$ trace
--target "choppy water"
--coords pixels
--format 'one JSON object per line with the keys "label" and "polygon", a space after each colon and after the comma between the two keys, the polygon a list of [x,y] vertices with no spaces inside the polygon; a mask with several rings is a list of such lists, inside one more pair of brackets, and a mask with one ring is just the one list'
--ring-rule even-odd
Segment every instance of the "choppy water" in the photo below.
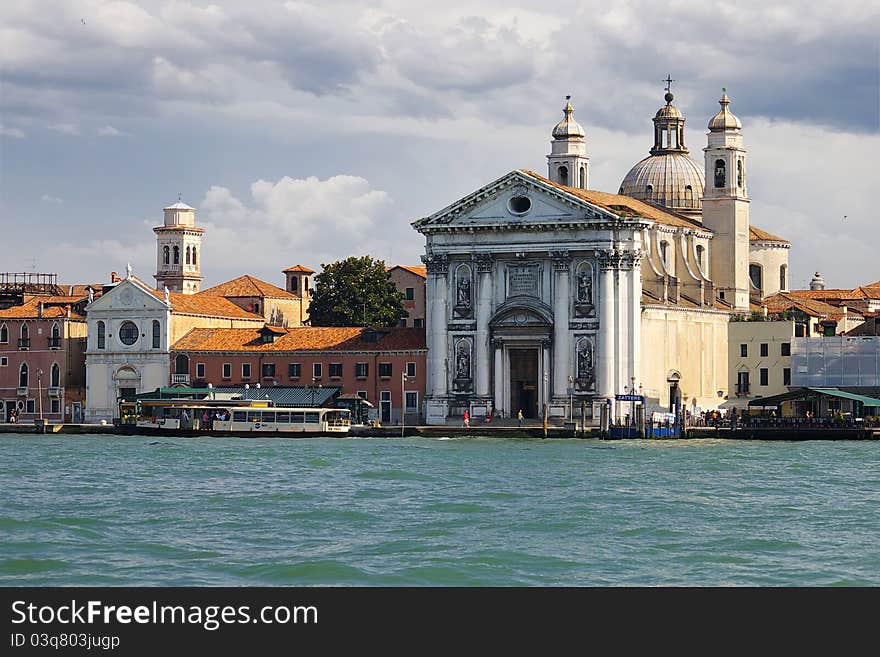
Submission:
{"label": "choppy water", "polygon": [[3,435],[0,444],[0,585],[474,585],[478,586],[537,585],[880,585],[880,443],[842,442],[639,441],[460,439],[261,439]]}

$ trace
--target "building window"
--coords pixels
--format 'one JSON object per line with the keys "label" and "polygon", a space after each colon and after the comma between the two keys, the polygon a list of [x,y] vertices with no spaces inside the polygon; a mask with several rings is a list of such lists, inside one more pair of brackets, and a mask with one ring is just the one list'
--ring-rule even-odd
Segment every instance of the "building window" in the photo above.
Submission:
{"label": "building window", "polygon": [[406,376],[411,377],[416,377],[416,362],[406,362]]}
{"label": "building window", "polygon": [[231,379],[231,367],[232,367],[231,363],[223,363],[222,368],[222,379]]}
{"label": "building window", "polygon": [[264,363],[262,366],[262,374],[261,374],[263,378],[274,378],[275,376],[276,368],[274,363]]}
{"label": "building window", "polygon": [[152,348],[157,349],[161,348],[161,326],[159,320],[152,320]]}
{"label": "building window", "polygon": [[424,320],[420,318],[418,318],[413,320],[413,327],[416,328],[423,328],[424,326]]}
{"label": "building window", "polygon": [[418,407],[418,392],[413,392],[407,391],[405,394],[405,407],[407,413],[413,413],[417,411]]}
{"label": "building window", "polygon": [[26,324],[23,322],[20,331],[20,335],[19,348],[30,348],[29,330]]}
{"label": "building window", "polygon": [[298,290],[298,279],[295,277],[291,277],[290,282],[290,291],[295,292]]}
{"label": "building window", "polygon": [[180,253],[179,246],[174,245],[173,250],[173,264],[177,265],[178,264],[180,263]]}
{"label": "building window", "polygon": [[288,373],[290,379],[296,379],[300,378],[301,374],[301,363],[289,363],[289,375]]}
{"label": "building window", "polygon": [[4,356],[0,358],[0,367],[7,367],[8,365],[8,357]]}
{"label": "building window", "polygon": [[28,387],[29,374],[28,370],[28,366],[25,362],[20,367],[19,383],[19,387],[25,388]]}
{"label": "building window", "polygon": [[781,344],[781,356],[790,356],[791,354],[791,344],[787,342]]}
{"label": "building window", "polygon": [[787,386],[791,385],[791,368],[783,368],[783,385]]}
{"label": "building window", "polygon": [[251,363],[242,363],[242,379],[251,379]]}
{"label": "building window", "polygon": [[9,333],[6,324],[2,324],[4,325],[0,325],[0,343],[8,343],[9,339]]}
{"label": "building window", "polygon": [[53,363],[50,372],[50,386],[55,388],[60,387],[60,369],[57,363]]}
{"label": "building window", "polygon": [[760,346],[760,356],[763,357],[768,357],[769,353],[769,344],[767,343],[761,343]]}
{"label": "building window", "polygon": [[197,263],[196,252],[196,248],[194,245],[192,248],[192,265],[195,267]]}
{"label": "building window", "polygon": [[653,185],[647,185],[645,189],[645,194],[648,196],[652,195],[653,191]]}
{"label": "building window", "polygon": [[97,349],[105,349],[106,343],[106,338],[105,331],[106,333],[105,323],[102,321],[97,321]]}
{"label": "building window", "polygon": [[317,379],[322,378],[322,363],[313,363],[313,378]]}
{"label": "building window", "polygon": [[334,378],[342,378],[343,372],[342,363],[330,363],[328,366],[328,373],[329,377]]}
{"label": "building window", "polygon": [[60,400],[58,399],[54,399],[54,397],[51,401],[51,407],[50,412],[53,414],[60,414]]}
{"label": "building window", "polygon": [[664,267],[668,266],[668,242],[662,241],[660,244],[660,253],[662,262]]}
{"label": "building window", "polygon": [[408,288],[405,288],[405,299],[408,300],[414,300],[414,288],[410,287],[406,287]]}
{"label": "building window", "polygon": [[163,247],[163,264],[168,265],[170,261],[170,251],[168,246],[167,245]]}
{"label": "building window", "polygon": [[362,399],[367,400],[368,398],[368,391],[362,390],[360,390],[355,394]]}
{"label": "building window", "polygon": [[388,378],[392,376],[392,363],[386,362],[378,363],[378,371],[379,377]]}
{"label": "building window", "polygon": [[61,343],[60,328],[57,322],[52,324],[51,335],[49,339],[49,345],[50,349],[58,349],[61,347]]}
{"label": "building window", "polygon": [[568,186],[568,169],[564,166],[559,166],[558,171],[559,183],[564,186]]}
{"label": "building window", "polygon": [[768,386],[768,381],[769,375],[768,368],[760,368],[759,374],[760,378],[760,386]]}
{"label": "building window", "polygon": [[694,203],[694,196],[693,189],[691,185],[687,185],[685,188],[685,199],[687,207],[692,207]]}
{"label": "building window", "polygon": [[26,403],[26,413],[30,414],[34,414],[35,412],[35,400],[33,399],[28,399]]}
{"label": "building window", "polygon": [[407,324],[407,322],[406,318],[401,318],[398,322],[398,327],[402,328],[406,328]]}
{"label": "building window", "polygon": [[196,363],[196,378],[203,379],[205,378],[205,363]]}
{"label": "building window", "polygon": [[696,247],[696,253],[697,263],[700,270],[703,271],[705,270],[704,263],[704,255],[705,249],[701,244]]}
{"label": "building window", "polygon": [[189,265],[191,263],[190,254],[190,246],[186,245],[185,258],[185,264]]}
{"label": "building window", "polygon": [[742,159],[737,159],[737,186],[741,188],[743,187],[743,164]]}
{"label": "building window", "polygon": [[748,345],[746,344],[741,344],[740,347],[740,351],[741,357],[747,357],[748,355]]}
{"label": "building window", "polygon": [[588,188],[587,187],[586,167],[581,166],[580,171],[580,188],[584,189]]}
{"label": "building window", "polygon": [[724,159],[717,159],[715,163],[714,184],[714,188],[724,188],[726,184],[726,165]]}
{"label": "building window", "polygon": [[355,373],[357,378],[365,378],[368,376],[369,368],[369,363],[357,363],[355,369]]}
{"label": "building window", "polygon": [[760,265],[754,264],[749,264],[749,276],[752,284],[756,289],[761,290],[763,281],[762,280],[762,269]]}
{"label": "building window", "polygon": [[134,345],[138,338],[139,330],[137,326],[132,321],[126,321],[121,326],[119,330],[119,338],[122,343],[128,346]]}
{"label": "building window", "polygon": [[739,395],[749,394],[749,372],[747,371],[737,372],[737,382],[736,393]]}
{"label": "building window", "polygon": [[787,265],[780,265],[780,290],[787,290]]}

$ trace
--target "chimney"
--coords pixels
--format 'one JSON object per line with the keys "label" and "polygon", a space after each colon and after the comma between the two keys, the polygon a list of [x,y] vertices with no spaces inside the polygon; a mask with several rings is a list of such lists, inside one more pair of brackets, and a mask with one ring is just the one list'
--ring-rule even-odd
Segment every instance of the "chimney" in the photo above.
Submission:
{"label": "chimney", "polygon": [[39,302],[38,305],[38,318],[42,320],[43,314],[43,302]]}
{"label": "chimney", "polygon": [[116,271],[111,271],[110,275],[111,281],[109,282],[114,283],[119,282],[120,280]]}
{"label": "chimney", "polygon": [[71,317],[71,306],[70,304],[66,304],[66,317],[69,318]]}

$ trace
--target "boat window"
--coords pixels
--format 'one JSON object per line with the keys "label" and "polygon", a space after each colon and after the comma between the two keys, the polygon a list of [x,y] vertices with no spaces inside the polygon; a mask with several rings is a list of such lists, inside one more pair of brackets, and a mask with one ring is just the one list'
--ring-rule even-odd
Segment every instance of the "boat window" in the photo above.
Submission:
{"label": "boat window", "polygon": [[291,412],[291,423],[295,423],[302,424],[304,421],[304,412]]}
{"label": "boat window", "polygon": [[319,413],[315,412],[306,412],[305,415],[305,423],[317,423],[320,421],[319,417]]}
{"label": "boat window", "polygon": [[252,422],[259,422],[261,419],[261,411],[249,411],[247,414],[247,421]]}
{"label": "boat window", "polygon": [[276,423],[290,423],[290,412],[277,412],[276,419]]}
{"label": "boat window", "polygon": [[233,421],[241,422],[246,421],[246,417],[247,415],[245,411],[234,411],[233,414]]}
{"label": "boat window", "polygon": [[262,422],[267,423],[275,423],[275,411],[271,412],[263,412],[262,417]]}

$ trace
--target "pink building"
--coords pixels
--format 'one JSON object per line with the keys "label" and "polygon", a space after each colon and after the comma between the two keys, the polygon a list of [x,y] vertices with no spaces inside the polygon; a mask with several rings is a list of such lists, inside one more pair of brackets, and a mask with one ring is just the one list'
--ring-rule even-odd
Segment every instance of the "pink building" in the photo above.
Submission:
{"label": "pink building", "polygon": [[426,290],[427,271],[425,266],[395,265],[388,268],[389,277],[394,283],[396,287],[404,296],[404,306],[408,313],[407,317],[400,320],[400,327],[407,327],[423,328],[425,324]]}
{"label": "pink building", "polygon": [[81,422],[85,390],[85,354],[87,329],[83,309],[88,299],[81,295],[67,296],[38,295],[25,298],[23,303],[0,311],[0,421],[9,422],[14,409],[18,414],[18,422],[30,423],[41,417],[53,423],[70,422]]}
{"label": "pink building", "polygon": [[192,329],[171,347],[172,371],[189,373],[193,385],[210,384],[216,387],[260,384],[265,388],[273,385],[339,387],[341,394],[357,394],[371,403],[380,422],[395,424],[400,423],[401,409],[405,405],[406,423],[419,424],[423,417],[422,406],[425,390],[426,341],[424,329],[403,328],[317,327],[284,328],[265,326],[261,329]]}

